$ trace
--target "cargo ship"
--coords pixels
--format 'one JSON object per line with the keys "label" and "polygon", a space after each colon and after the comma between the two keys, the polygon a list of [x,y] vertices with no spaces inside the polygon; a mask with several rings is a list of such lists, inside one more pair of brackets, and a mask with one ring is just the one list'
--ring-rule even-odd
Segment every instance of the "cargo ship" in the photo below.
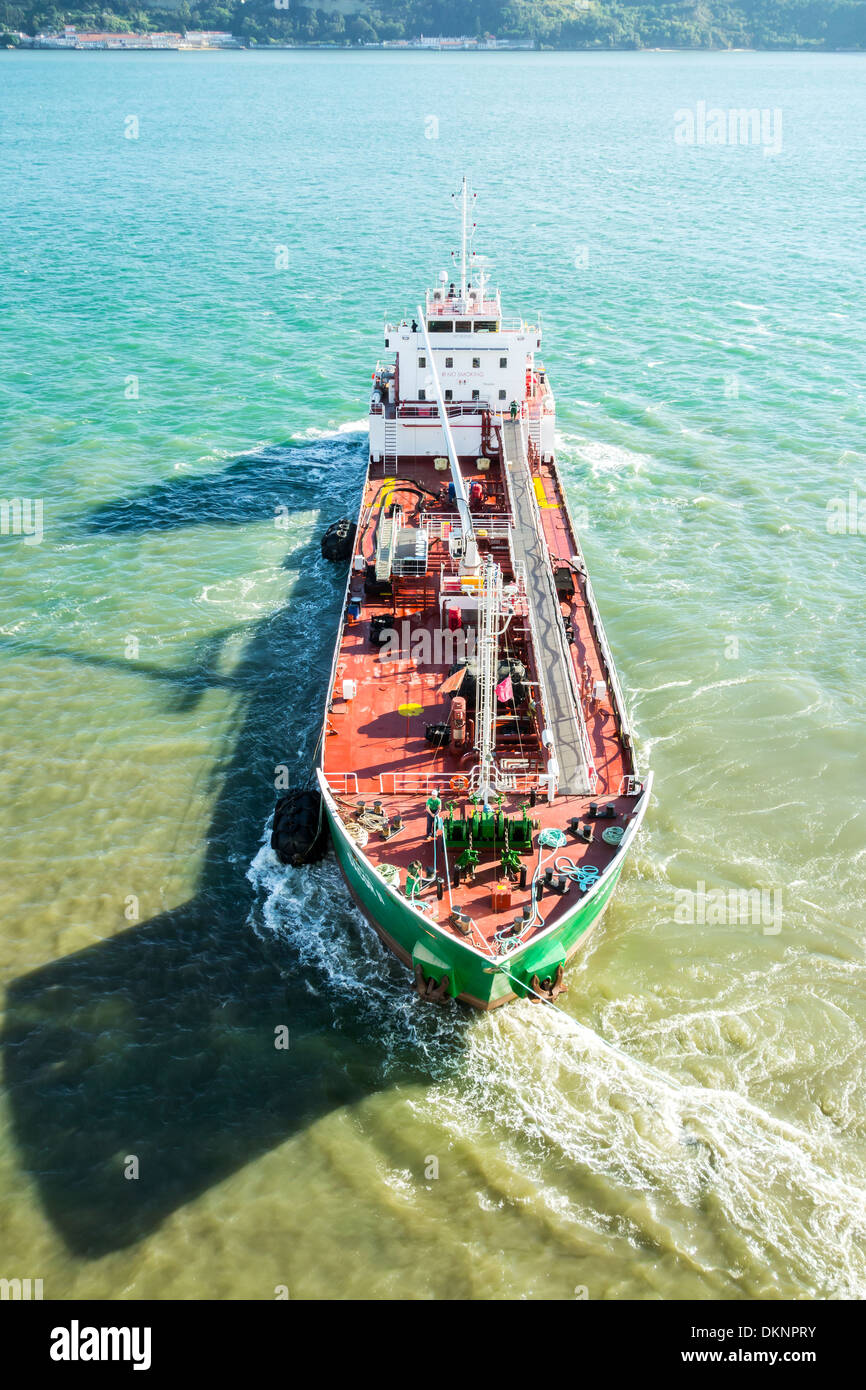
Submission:
{"label": "cargo ship", "polygon": [[564,969],[611,899],[649,801],[652,776],[639,774],[627,711],[555,456],[555,399],[541,356],[541,320],[507,319],[472,251],[474,199],[464,182],[455,198],[461,223],[460,249],[412,315],[384,325],[385,357],[372,372],[368,467],[357,523],[341,522],[330,532],[331,554],[349,563],[317,760],[318,844],[327,829],[351,896],[384,943],[407,967],[420,997],[436,1002],[454,998],[484,1011],[521,997],[552,1001],[565,989]]}

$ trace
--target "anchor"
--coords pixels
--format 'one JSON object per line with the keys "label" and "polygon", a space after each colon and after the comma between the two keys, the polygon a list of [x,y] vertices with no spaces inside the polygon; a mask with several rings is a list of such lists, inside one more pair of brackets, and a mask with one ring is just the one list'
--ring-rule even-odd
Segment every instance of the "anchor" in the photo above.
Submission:
{"label": "anchor", "polygon": [[527,997],[534,999],[539,996],[551,1003],[560,995],[567,992],[567,987],[563,979],[564,971],[563,964],[559,963],[555,976],[548,976],[541,980],[537,974],[532,976],[530,980],[530,988],[534,992]]}
{"label": "anchor", "polygon": [[419,998],[429,1002],[444,1003],[449,997],[448,990],[450,981],[448,975],[443,975],[438,984],[435,979],[426,977],[420,964],[416,964],[414,973],[415,977],[415,988]]}

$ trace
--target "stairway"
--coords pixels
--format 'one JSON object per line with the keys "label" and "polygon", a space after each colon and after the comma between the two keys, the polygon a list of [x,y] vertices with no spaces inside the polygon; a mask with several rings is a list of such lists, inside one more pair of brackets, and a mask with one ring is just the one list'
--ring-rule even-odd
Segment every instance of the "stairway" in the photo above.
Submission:
{"label": "stairway", "polygon": [[396,476],[398,459],[397,450],[397,420],[386,418],[384,424],[384,468],[385,476]]}
{"label": "stairway", "polygon": [[402,523],[402,514],[399,508],[394,507],[393,514],[381,517],[378,525],[375,568],[375,576],[377,581],[388,581],[391,577],[394,547],[397,531]]}

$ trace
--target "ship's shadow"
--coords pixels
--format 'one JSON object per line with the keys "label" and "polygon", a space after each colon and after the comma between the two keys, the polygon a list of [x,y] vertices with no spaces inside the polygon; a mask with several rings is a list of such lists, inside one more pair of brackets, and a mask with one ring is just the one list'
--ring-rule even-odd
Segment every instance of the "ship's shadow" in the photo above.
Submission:
{"label": "ship's shadow", "polygon": [[[4,1036],[5,1070],[15,1136],[25,1169],[35,1180],[49,1219],[75,1254],[93,1259],[147,1236],[171,1212],[333,1109],[420,1075],[410,1045],[384,1062],[375,1013],[340,995],[305,957],[302,931],[255,933],[248,922],[254,896],[246,874],[274,800],[274,767],[283,762],[303,781],[314,750],[345,576],[320,559],[317,536],[291,559],[299,574],[289,606],[255,626],[231,681],[243,708],[232,755],[218,783],[197,896],[181,906],[16,980],[8,991]],[[315,495],[325,523],[348,509],[364,469],[358,442],[345,446],[343,476]],[[188,670],[141,674],[166,681],[177,708],[188,708],[209,688],[217,642]],[[179,480],[175,497],[164,491],[164,516],[176,527],[201,521],[201,491]],[[143,529],[148,505],[145,497],[90,518],[90,525]],[[375,961],[384,1002],[389,990],[408,991],[405,973],[389,958]],[[344,931],[349,956],[352,935],[366,930],[343,896],[329,909]],[[328,890],[312,890],[306,911],[328,910]],[[244,459],[245,487],[256,487]],[[311,505],[302,485],[297,507]]]}

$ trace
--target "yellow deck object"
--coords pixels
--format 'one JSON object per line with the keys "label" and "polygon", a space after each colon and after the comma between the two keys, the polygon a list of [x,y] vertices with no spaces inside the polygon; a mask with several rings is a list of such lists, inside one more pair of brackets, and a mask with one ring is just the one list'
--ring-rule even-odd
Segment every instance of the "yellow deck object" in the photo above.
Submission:
{"label": "yellow deck object", "polygon": [[387,485],[396,483],[396,476],[383,479],[383,487],[380,493],[376,509],[383,508],[389,504],[393,495],[393,490]]}
{"label": "yellow deck object", "polygon": [[397,711],[400,715],[408,717],[418,715],[423,712],[423,706],[416,703],[407,703],[399,706]]}
{"label": "yellow deck object", "polygon": [[536,477],[533,481],[533,485],[536,497],[539,507],[549,509],[554,508],[557,504],[548,502],[545,495],[542,480]]}

